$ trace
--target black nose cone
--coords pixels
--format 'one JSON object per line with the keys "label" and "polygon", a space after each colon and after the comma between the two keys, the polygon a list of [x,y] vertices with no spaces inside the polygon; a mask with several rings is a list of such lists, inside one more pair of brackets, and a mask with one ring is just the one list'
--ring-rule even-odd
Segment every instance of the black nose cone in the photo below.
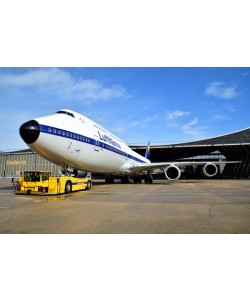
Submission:
{"label": "black nose cone", "polygon": [[32,120],[25,123],[20,127],[19,131],[21,136],[25,143],[30,144],[34,143],[38,138],[40,134],[40,127],[38,122],[34,120]]}

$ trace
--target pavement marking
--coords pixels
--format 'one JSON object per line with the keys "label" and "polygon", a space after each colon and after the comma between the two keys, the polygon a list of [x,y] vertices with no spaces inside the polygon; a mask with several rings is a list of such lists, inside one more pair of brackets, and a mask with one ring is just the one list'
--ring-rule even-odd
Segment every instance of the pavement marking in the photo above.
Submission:
{"label": "pavement marking", "polygon": [[7,192],[9,193],[0,193],[0,197],[2,195],[10,194],[14,194],[11,192]]}
{"label": "pavement marking", "polygon": [[61,200],[65,200],[65,196],[51,196],[53,197],[44,198],[42,201],[44,200],[46,202],[51,202]]}
{"label": "pavement marking", "polygon": [[19,199],[31,200],[35,198],[27,197],[21,197],[19,196],[14,198]]}

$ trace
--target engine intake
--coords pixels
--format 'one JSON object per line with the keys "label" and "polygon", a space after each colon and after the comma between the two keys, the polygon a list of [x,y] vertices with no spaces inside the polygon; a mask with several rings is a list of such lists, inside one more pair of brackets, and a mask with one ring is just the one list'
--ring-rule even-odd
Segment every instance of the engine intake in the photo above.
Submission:
{"label": "engine intake", "polygon": [[203,167],[202,171],[204,175],[208,177],[212,177],[216,175],[218,171],[218,169],[216,165],[212,163],[206,163]]}
{"label": "engine intake", "polygon": [[86,177],[88,173],[85,171],[83,171],[75,169],[69,167],[67,168],[60,168],[60,172],[65,176],[71,176],[73,175],[78,178],[84,178]]}
{"label": "engine intake", "polygon": [[181,174],[181,172],[179,168],[173,164],[169,166],[164,169],[164,171],[165,175],[168,180],[178,180],[180,178]]}
{"label": "engine intake", "polygon": [[74,169],[73,174],[76,176],[74,177],[81,178],[85,178],[87,176],[87,172],[86,171],[82,171]]}

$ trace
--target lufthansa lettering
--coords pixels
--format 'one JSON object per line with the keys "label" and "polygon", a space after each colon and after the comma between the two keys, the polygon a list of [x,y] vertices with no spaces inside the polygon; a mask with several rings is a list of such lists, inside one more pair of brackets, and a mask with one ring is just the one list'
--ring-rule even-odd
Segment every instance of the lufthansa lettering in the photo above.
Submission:
{"label": "lufthansa lettering", "polygon": [[110,137],[105,134],[100,134],[99,130],[98,133],[101,141],[106,142],[112,145],[113,146],[118,148],[121,149],[121,148],[120,144],[115,141]]}
{"label": "lufthansa lettering", "polygon": [[17,160],[7,160],[7,165],[25,165],[26,163],[26,161],[24,160],[19,160],[21,161]]}

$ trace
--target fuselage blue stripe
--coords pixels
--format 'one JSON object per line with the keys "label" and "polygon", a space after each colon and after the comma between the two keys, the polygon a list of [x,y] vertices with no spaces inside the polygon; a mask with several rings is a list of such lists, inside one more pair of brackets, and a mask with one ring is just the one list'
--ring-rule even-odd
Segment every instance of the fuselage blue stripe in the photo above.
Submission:
{"label": "fuselage blue stripe", "polygon": [[125,152],[110,145],[101,141],[96,140],[92,138],[59,128],[54,127],[40,124],[40,132],[43,133],[61,137],[64,138],[69,139],[88,144],[113,152],[120,155],[141,163],[145,163],[146,162],[142,160]]}

